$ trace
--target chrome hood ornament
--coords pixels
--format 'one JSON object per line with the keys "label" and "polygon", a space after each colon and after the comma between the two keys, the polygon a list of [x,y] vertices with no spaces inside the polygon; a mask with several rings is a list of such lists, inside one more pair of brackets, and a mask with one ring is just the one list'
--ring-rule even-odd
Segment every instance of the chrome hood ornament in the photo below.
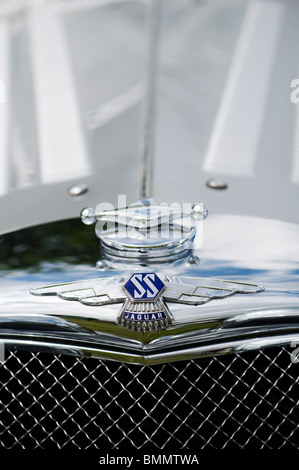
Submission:
{"label": "chrome hood ornament", "polygon": [[150,199],[143,199],[128,206],[125,201],[119,201],[118,208],[107,209],[107,204],[99,204],[96,209],[86,208],[81,212],[81,219],[84,224],[89,225],[96,223],[95,232],[100,242],[103,261],[110,267],[118,267],[122,262],[122,268],[127,269],[126,263],[145,266],[175,263],[186,260],[191,255],[195,236],[202,233],[201,223],[209,214],[203,203],[197,203],[192,205],[188,203],[181,204],[175,203],[170,205],[157,203]]}
{"label": "chrome hood ornament", "polygon": [[133,330],[145,332],[154,330],[159,331],[175,323],[174,317],[168,307],[168,303],[172,303],[192,305],[200,305],[215,299],[221,299],[236,294],[244,294],[257,293],[265,290],[262,286],[231,281],[201,278],[189,278],[163,277],[153,272],[133,273],[126,279],[122,277],[104,278],[75,282],[32,289],[30,294],[43,296],[48,295],[55,295],[65,300],[75,300],[89,306],[101,306],[112,304],[122,303],[123,305],[117,318],[116,323]]}

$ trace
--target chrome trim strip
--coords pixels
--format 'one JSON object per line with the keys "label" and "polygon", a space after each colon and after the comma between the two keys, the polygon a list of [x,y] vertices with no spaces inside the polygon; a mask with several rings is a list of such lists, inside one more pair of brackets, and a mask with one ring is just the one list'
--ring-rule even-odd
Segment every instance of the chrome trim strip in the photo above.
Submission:
{"label": "chrome trim strip", "polygon": [[299,342],[299,332],[295,335],[291,334],[274,336],[270,338],[260,338],[255,340],[247,339],[238,342],[232,341],[222,342],[216,345],[205,345],[186,348],[179,351],[163,353],[139,355],[136,353],[118,352],[98,347],[87,347],[75,345],[68,346],[63,343],[56,342],[49,342],[38,340],[18,339],[10,338],[4,339],[5,346],[11,349],[13,348],[47,352],[88,357],[140,365],[151,365],[192,359],[209,356],[238,353],[246,351],[264,349],[270,347],[278,347],[290,345],[293,342]]}
{"label": "chrome trim strip", "polygon": [[274,346],[299,340],[299,307],[294,304],[287,307],[274,302],[272,308],[261,307],[268,295],[261,293],[256,296],[250,294],[242,297],[253,299],[260,298],[259,307],[253,308],[256,302],[245,301],[233,302],[237,297],[221,299],[222,308],[211,304],[177,309],[175,313],[176,323],[162,332],[152,331],[145,332],[127,329],[115,323],[111,314],[104,320],[106,314],[91,316],[90,311],[101,311],[104,307],[88,307],[75,303],[79,309],[87,309],[86,315],[75,316],[76,308],[73,315],[67,314],[54,315],[53,312],[57,311],[57,303],[51,305],[51,313],[43,314],[31,314],[27,312],[22,314],[2,313],[0,317],[0,339],[7,347],[29,348],[40,350],[56,350],[61,353],[83,355],[139,364],[151,364],[181,360],[216,354],[225,354],[238,351]]}
{"label": "chrome trim strip", "polygon": [[153,197],[153,155],[154,133],[155,91],[157,68],[157,58],[159,28],[160,8],[160,0],[154,0],[147,2],[148,40],[146,55],[145,92],[143,126],[143,136],[141,144],[140,166],[139,187],[139,198],[149,198]]}

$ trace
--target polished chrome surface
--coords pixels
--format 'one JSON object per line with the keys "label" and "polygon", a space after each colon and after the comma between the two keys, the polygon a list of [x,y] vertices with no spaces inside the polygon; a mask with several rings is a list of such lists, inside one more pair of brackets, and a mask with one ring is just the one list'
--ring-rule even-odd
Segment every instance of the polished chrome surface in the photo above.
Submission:
{"label": "polished chrome surface", "polygon": [[94,224],[97,220],[96,216],[95,215],[95,210],[92,208],[84,208],[81,212],[81,218],[82,222],[86,225],[90,225]]}
{"label": "polished chrome surface", "polygon": [[[155,162],[153,177],[155,201],[179,202],[205,200],[211,214],[200,231],[194,223],[178,241],[166,238],[146,247],[142,235],[133,243],[115,237],[115,231],[103,231],[100,219],[97,224],[106,259],[95,249],[94,233],[84,226],[85,232],[69,223],[62,223],[53,236],[52,228],[42,229],[41,223],[78,216],[82,207],[95,207],[100,201],[107,201],[115,207],[118,194],[126,194],[129,204],[136,200],[139,186],[140,126],[145,86],[144,57],[146,38],[144,26],[148,16],[147,2],[130,1],[116,2],[77,2],[4,2],[0,7],[1,131],[0,231],[2,235],[0,304],[1,335],[5,341],[63,348],[73,347],[79,355],[91,346],[94,354],[118,357],[125,353],[128,360],[155,360],[167,349],[172,360],[190,354],[198,355],[219,347],[219,351],[251,344],[285,341],[297,335],[299,226],[284,221],[298,222],[297,148],[294,134],[297,112],[288,95],[289,85],[294,78],[298,33],[297,22],[299,10],[295,2],[256,0],[217,2],[171,1],[162,5],[156,81]],[[136,272],[135,263],[155,265],[151,272],[171,277],[212,278],[263,285],[266,291],[253,296],[234,296],[201,305],[172,305],[175,323],[161,333],[132,331],[115,324],[118,306],[108,304],[98,307],[84,306],[77,302],[63,304],[59,298],[34,298],[28,291],[41,286],[105,277],[123,276],[124,272]],[[210,191],[205,182],[216,175],[227,183],[228,191]],[[78,197],[69,197],[67,189],[84,181],[90,190]],[[84,212],[85,222],[96,220],[96,212]],[[18,228],[34,226],[29,238]],[[111,350],[111,338],[116,346]]]}
{"label": "polished chrome surface", "polygon": [[194,239],[197,231],[203,232],[202,223],[209,213],[206,207],[203,203],[189,204],[176,204],[170,205],[157,203],[150,199],[142,199],[126,207],[119,207],[110,209],[103,209],[107,204],[99,204],[96,209],[88,208],[83,209],[81,213],[81,219],[84,224],[89,225],[97,222],[95,231],[100,243],[103,258],[107,264],[120,270],[120,264],[125,270],[125,264],[129,259],[131,263],[146,265],[177,263],[191,256]]}
{"label": "polished chrome surface", "polygon": [[178,204],[169,205],[156,203],[150,199],[142,199],[126,207],[122,207],[109,210],[102,210],[87,208],[83,209],[81,213],[81,221],[87,225],[100,221],[104,223],[112,222],[116,224],[139,229],[137,230],[155,228],[164,224],[175,222],[178,218],[180,221],[185,217],[193,217],[196,219],[204,219],[208,216],[208,211],[204,204],[200,203],[196,203],[192,205],[186,203],[182,205]]}
{"label": "polished chrome surface", "polygon": [[[13,2],[9,0],[0,4],[1,79],[7,84],[4,102],[0,102],[1,123],[0,226],[1,233],[38,224],[77,216],[82,207],[94,207],[102,200],[116,204],[117,194],[127,194],[129,204],[137,199],[140,185],[139,163],[145,83],[146,22],[147,18],[146,2],[136,1],[31,1]],[[297,76],[299,4],[295,1],[228,0],[224,2],[171,0],[163,3],[161,10],[158,67],[156,80],[155,159],[153,178],[153,194],[156,201],[205,201],[211,213],[226,213],[270,218],[299,223],[298,212],[295,201],[299,200],[297,127],[299,105],[291,102],[291,83]],[[90,188],[83,201],[68,197],[67,188],[82,181]],[[206,181],[217,176],[228,184],[228,191],[213,191],[206,186]]]}
{"label": "polished chrome surface", "polygon": [[146,54],[145,92],[143,112],[144,117],[143,132],[140,160],[139,195],[140,198],[149,198],[153,197],[153,182],[154,160],[154,135],[156,112],[156,86],[158,67],[159,47],[159,42],[161,15],[161,0],[147,0],[149,10],[148,19],[148,42]]}
{"label": "polished chrome surface", "polygon": [[[215,299],[222,299],[235,294],[251,294],[261,292],[265,289],[258,285],[207,278],[172,278],[159,276],[154,273],[146,273],[132,274],[129,279],[118,278],[98,279],[44,287],[32,289],[30,294],[41,296],[57,295],[61,299],[70,301],[77,300],[85,305],[99,306],[122,303],[123,306],[116,322],[134,331],[160,331],[175,323],[175,319],[171,313],[171,308],[168,303],[191,305],[200,305]],[[186,312],[185,324],[190,321]],[[201,321],[200,314],[197,321]],[[127,287],[131,282],[131,288]]]}
{"label": "polished chrome surface", "polygon": [[[53,0],[0,1],[0,304],[1,446],[99,448],[145,448],[148,443],[162,450],[171,442],[176,448],[230,447],[298,447],[298,411],[299,277],[299,188],[298,101],[294,101],[297,74],[299,6],[297,0],[204,0]],[[201,225],[205,211],[197,204],[189,212],[191,224],[182,224],[176,215],[168,222],[152,208],[147,217],[129,219],[114,211],[119,195],[126,195],[128,207],[139,197],[153,197],[161,203],[205,200],[211,216]],[[161,8],[151,27],[150,54],[146,55],[147,31],[145,25],[159,3]],[[149,280],[155,283],[151,294],[143,293]],[[142,288],[135,295],[131,284],[139,281]],[[81,209],[85,228],[77,219]],[[147,55],[151,73],[144,66]],[[89,222],[96,222],[96,236]],[[168,226],[176,228],[169,237]],[[89,209],[101,203],[101,210]],[[149,238],[147,226],[155,237]],[[163,285],[156,284],[158,275]]]}
{"label": "polished chrome surface", "polygon": [[[156,272],[163,280],[167,275],[171,281],[186,277],[194,292],[200,278],[208,279],[211,287],[212,279],[219,279],[223,288],[227,280],[243,284],[263,285],[265,290],[256,294],[241,295],[237,294],[197,305],[177,303],[177,298],[185,289],[172,296],[173,303],[165,300],[176,322],[161,331],[147,331],[125,328],[116,322],[120,312],[119,305],[110,304],[109,293],[116,277],[127,279],[131,272],[105,268],[100,271],[95,266],[97,259],[94,247],[94,235],[92,227],[83,226],[79,220],[47,225],[2,237],[2,247],[6,256],[1,258],[1,303],[0,308],[1,338],[7,345],[67,352],[142,364],[173,361],[210,354],[222,354],[226,352],[289,344],[299,338],[299,265],[298,250],[299,230],[296,225],[253,218],[210,215],[205,226],[204,243],[198,252],[196,248],[196,237],[194,254],[201,258],[197,264],[183,263],[177,266],[159,266],[150,272]],[[101,284],[107,303],[99,306],[63,301],[57,296],[32,296],[29,291],[47,285],[71,283],[87,280],[93,297],[93,287],[99,278],[105,279]],[[134,268],[131,273],[149,272],[147,267],[139,267],[138,271]],[[198,299],[190,297],[189,302],[198,303]],[[120,298],[125,298],[123,291],[117,291]],[[103,288],[106,282],[111,283],[109,289]],[[73,297],[71,293],[62,295]]]}

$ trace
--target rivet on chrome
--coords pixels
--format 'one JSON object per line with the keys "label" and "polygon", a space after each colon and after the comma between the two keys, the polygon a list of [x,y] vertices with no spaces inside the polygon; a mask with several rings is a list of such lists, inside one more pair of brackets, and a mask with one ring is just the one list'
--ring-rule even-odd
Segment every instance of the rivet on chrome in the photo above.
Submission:
{"label": "rivet on chrome", "polygon": [[67,193],[69,196],[74,197],[82,195],[88,192],[88,188],[86,184],[75,184],[68,188]]}
{"label": "rivet on chrome", "polygon": [[212,189],[217,189],[223,190],[228,188],[227,182],[226,184],[223,180],[216,178],[215,178],[208,180],[206,183],[207,187],[211,188]]}

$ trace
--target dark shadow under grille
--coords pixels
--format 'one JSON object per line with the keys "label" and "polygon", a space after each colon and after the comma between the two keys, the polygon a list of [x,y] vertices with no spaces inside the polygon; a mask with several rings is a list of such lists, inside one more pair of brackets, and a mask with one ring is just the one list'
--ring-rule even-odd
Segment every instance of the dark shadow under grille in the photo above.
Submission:
{"label": "dark shadow under grille", "polygon": [[5,360],[0,366],[1,385],[0,446],[7,448],[50,448],[111,449],[115,448],[192,449],[237,447],[260,448],[299,447],[299,411],[298,407],[299,395],[298,381],[299,365],[291,362],[290,351],[283,348],[204,358],[153,366],[138,366],[87,358],[22,351],[8,351]]}

